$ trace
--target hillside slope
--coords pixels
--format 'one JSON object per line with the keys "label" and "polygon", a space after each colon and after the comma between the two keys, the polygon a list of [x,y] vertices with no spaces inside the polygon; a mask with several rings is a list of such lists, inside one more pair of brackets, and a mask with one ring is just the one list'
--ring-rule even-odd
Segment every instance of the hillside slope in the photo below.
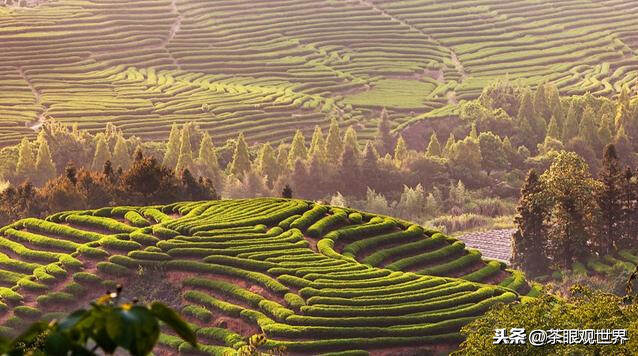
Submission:
{"label": "hillside slope", "polygon": [[417,119],[448,114],[458,100],[475,98],[487,82],[506,75],[532,85],[548,80],[556,83],[564,94],[591,93],[607,95],[636,82],[638,8],[632,0],[551,0],[540,2],[519,0],[505,2],[490,0],[439,1],[433,0],[399,1],[377,0],[343,1],[330,0],[202,1],[185,0],[131,1],[61,0],[45,2],[34,8],[0,5],[0,144],[15,144],[23,135],[31,135],[47,117],[66,122],[79,122],[79,127],[98,131],[108,122],[116,123],[127,135],[134,134],[146,139],[166,139],[172,122],[196,121],[220,140],[235,136],[242,129],[250,141],[289,139],[296,128],[302,128],[308,135],[316,123],[326,129],[331,112],[343,118],[342,125],[355,125],[363,139],[372,137],[381,107],[387,107],[395,126],[400,128]]}
{"label": "hillside slope", "polygon": [[[498,261],[483,261],[477,251],[468,251],[460,241],[400,220],[297,200],[261,198],[257,199],[193,202],[150,207],[120,207],[58,213],[43,220],[28,218],[0,228],[0,303],[2,332],[11,334],[37,318],[49,319],[86,303],[117,283],[143,294],[154,285],[169,285],[170,289],[165,295],[194,324],[204,351],[218,355],[242,345],[242,338],[264,331],[268,338],[267,347],[285,346],[290,354],[316,354],[324,352],[358,349],[374,354],[391,353],[401,349],[453,347],[460,340],[459,329],[495,303],[515,301],[530,288],[520,274],[510,275]],[[156,353],[189,352],[189,347],[175,336],[163,333]],[[163,271],[151,281],[139,280],[139,272],[144,269]]]}

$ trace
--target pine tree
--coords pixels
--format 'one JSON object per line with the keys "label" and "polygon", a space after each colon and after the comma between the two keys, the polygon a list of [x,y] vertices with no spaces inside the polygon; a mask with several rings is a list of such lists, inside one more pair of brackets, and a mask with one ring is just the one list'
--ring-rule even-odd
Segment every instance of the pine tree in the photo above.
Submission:
{"label": "pine tree", "polygon": [[608,144],[604,149],[602,170],[599,174],[602,185],[601,189],[597,193],[597,200],[601,215],[601,223],[597,224],[600,230],[595,242],[599,253],[605,254],[609,254],[612,249],[618,249],[620,244],[622,209],[621,193],[622,185],[622,172],[615,148],[613,144]]}
{"label": "pine tree", "polygon": [[108,147],[103,134],[98,134],[98,138],[97,140],[95,152],[92,164],[92,170],[96,171],[100,171],[103,167],[104,163],[108,160],[111,160],[111,154]]}
{"label": "pine tree", "polygon": [[429,143],[426,152],[426,156],[441,156],[442,152],[441,151],[441,147],[437,137],[436,132],[433,131],[431,135]]}
{"label": "pine tree", "polygon": [[476,124],[476,122],[473,122],[471,126],[471,131],[470,129],[469,137],[476,140],[477,138],[478,140],[478,132]]}
{"label": "pine tree", "polygon": [[281,176],[285,174],[285,172],[289,171],[288,166],[288,150],[286,145],[282,140],[278,145],[277,149],[277,153],[276,157],[277,165],[279,172],[278,176]]}
{"label": "pine tree", "polygon": [[443,153],[444,156],[449,157],[450,152],[452,147],[455,143],[456,142],[455,137],[453,133],[450,133],[450,135],[447,140],[444,148]]}
{"label": "pine tree", "polygon": [[579,131],[578,135],[591,145],[592,148],[597,149],[599,145],[598,136],[595,125],[594,118],[595,114],[589,106],[583,113],[583,115],[579,125]]}
{"label": "pine tree", "polygon": [[388,113],[384,107],[381,112],[380,117],[378,121],[376,137],[376,148],[378,152],[382,155],[392,152],[395,145],[395,140],[391,132],[391,128],[390,123],[388,117]]}
{"label": "pine tree", "polygon": [[181,176],[183,170],[188,168],[189,172],[193,170],[193,156],[192,147],[190,139],[190,130],[185,127],[182,130],[179,155],[175,170],[178,176]]}
{"label": "pine tree", "polygon": [[402,135],[400,135],[397,141],[394,152],[394,159],[397,165],[402,165],[405,161],[408,155],[407,147]]}
{"label": "pine tree", "polygon": [[310,147],[308,151],[308,159],[310,159],[313,155],[317,155],[322,161],[325,160],[325,141],[322,130],[320,126],[316,125],[313,134]]}
{"label": "pine tree", "polygon": [[291,188],[288,184],[286,184],[283,189],[281,194],[283,198],[291,199],[293,196],[293,192]]}
{"label": "pine tree", "polygon": [[532,130],[533,137],[530,137],[529,143],[533,147],[544,138],[544,136],[547,130],[545,119],[536,113],[532,99],[531,92],[525,89],[519,109],[518,116],[519,123],[523,129],[526,127],[526,123],[528,123]]}
{"label": "pine tree", "polygon": [[638,182],[635,180],[636,176],[630,167],[626,167],[622,175],[621,186],[621,198],[622,204],[620,229],[617,231],[622,235],[621,242],[621,246],[635,245],[638,238],[636,235],[636,231],[638,231]]}
{"label": "pine tree", "polygon": [[354,151],[351,146],[346,146],[339,160],[339,178],[342,185],[340,191],[344,191],[356,196],[363,192],[364,187],[360,181],[360,167]]}
{"label": "pine tree", "polygon": [[54,178],[56,174],[56,169],[51,156],[48,143],[45,137],[38,140],[39,146],[36,160],[35,165],[35,175],[34,180],[37,185],[42,185],[50,179]]}
{"label": "pine tree", "polygon": [[288,157],[288,163],[290,168],[293,169],[297,160],[304,160],[308,157],[308,152],[305,143],[305,138],[301,130],[298,129],[295,134],[293,138],[291,146]]}
{"label": "pine tree", "polygon": [[258,156],[257,163],[257,171],[263,176],[267,177],[267,182],[271,187],[278,177],[279,171],[277,161],[275,156],[275,152],[269,143],[266,143],[261,146]]}
{"label": "pine tree", "polygon": [[18,148],[18,159],[16,167],[16,173],[17,177],[25,180],[26,181],[31,181],[34,177],[35,171],[35,167],[33,153],[29,140],[26,137],[22,139],[20,144]]}
{"label": "pine tree", "polygon": [[352,126],[349,126],[346,131],[344,137],[344,147],[348,147],[354,151],[355,157],[359,157],[361,152],[360,152],[357,135],[356,132]]}
{"label": "pine tree", "polygon": [[547,227],[545,223],[550,214],[548,202],[543,191],[542,185],[537,174],[534,170],[530,170],[521,191],[521,196],[517,210],[517,214],[514,220],[517,226],[517,230],[512,237],[512,265],[525,271],[531,276],[541,275],[547,270],[548,262],[546,251],[547,241]]}
{"label": "pine tree", "polygon": [[548,126],[546,137],[550,137],[556,139],[556,140],[560,140],[561,136],[561,132],[560,128],[558,124],[558,121],[554,115],[552,115]]}
{"label": "pine tree", "polygon": [[170,170],[174,169],[177,163],[179,157],[180,147],[180,131],[178,128],[177,123],[173,123],[166,146],[166,151],[163,160],[162,165]]}
{"label": "pine tree", "polygon": [[343,149],[343,144],[338,124],[334,117],[331,122],[328,134],[326,141],[326,157],[329,162],[337,162],[341,156]]}
{"label": "pine tree", "polygon": [[548,120],[552,113],[552,109],[550,106],[547,96],[547,87],[545,83],[541,83],[537,88],[534,95],[534,108],[536,113],[541,116],[544,120]]}
{"label": "pine tree", "polygon": [[362,185],[376,189],[378,185],[378,161],[379,157],[374,145],[368,141],[364,149],[361,167],[361,177],[364,182],[362,182]]}
{"label": "pine tree", "polygon": [[219,164],[218,158],[211,136],[206,132],[203,133],[197,160],[197,164],[199,167],[199,175],[210,178],[214,185],[215,186],[219,187],[221,182],[221,170]]}
{"label": "pine tree", "polygon": [[624,163],[630,166],[633,166],[633,161],[634,152],[632,144],[627,135],[624,126],[621,126],[616,135],[613,142],[618,156]]}
{"label": "pine tree", "polygon": [[569,109],[564,125],[563,124],[562,138],[564,142],[567,142],[578,135],[579,126],[578,123],[578,115],[577,110],[575,107],[576,104],[572,104]]}
{"label": "pine tree", "polygon": [[245,173],[249,171],[251,167],[251,163],[248,148],[244,138],[243,132],[240,132],[237,139],[233,155],[232,161],[230,165],[230,173],[238,177],[242,177]]}
{"label": "pine tree", "polygon": [[116,167],[122,167],[123,169],[127,169],[131,162],[131,158],[130,154],[128,150],[127,144],[124,138],[121,134],[118,134],[115,145],[111,163]]}

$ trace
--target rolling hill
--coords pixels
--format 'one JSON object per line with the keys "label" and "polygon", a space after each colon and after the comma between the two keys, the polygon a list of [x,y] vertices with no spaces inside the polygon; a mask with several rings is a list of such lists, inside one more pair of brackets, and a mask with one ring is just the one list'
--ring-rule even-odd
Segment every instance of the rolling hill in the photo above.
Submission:
{"label": "rolling hill", "polygon": [[195,121],[220,141],[244,131],[249,141],[276,141],[290,138],[295,129],[302,128],[308,136],[315,125],[327,128],[329,115],[340,116],[342,125],[355,125],[363,139],[372,137],[380,109],[386,106],[395,129],[400,130],[417,120],[449,115],[459,100],[475,98],[488,81],[505,76],[532,85],[545,81],[555,82],[563,94],[593,93],[607,96],[636,83],[638,8],[633,0],[576,0],[528,1],[465,0],[457,1],[417,0],[403,1],[369,0],[352,1],[322,0],[245,1],[145,0],[116,1],[64,0],[38,2],[36,7],[17,6],[17,1],[5,0],[0,13],[0,145],[16,144],[22,136],[32,136],[44,120],[51,118],[97,132],[112,121],[128,135],[134,134],[146,139],[166,139],[172,122]]}
{"label": "rolling hill", "polygon": [[[481,259],[479,251],[466,249],[462,242],[402,220],[299,200],[258,198],[254,199],[188,202],[146,207],[118,207],[56,213],[43,220],[32,218],[22,219],[0,229],[0,322],[2,333],[10,334],[38,318],[51,319],[87,303],[118,283],[144,294],[148,285],[168,285],[169,291],[160,296],[171,300],[170,304],[179,309],[196,330],[204,353],[220,355],[244,345],[246,337],[263,331],[267,337],[266,348],[285,346],[288,354],[315,354],[356,350],[356,354],[390,354],[401,351],[425,349],[450,350],[462,339],[459,329],[496,303],[520,300],[524,294],[535,294],[520,273],[506,270],[503,263]],[[173,354],[178,350],[189,354],[193,349],[165,330],[155,354]],[[161,270],[151,281],[140,280],[140,270]]]}

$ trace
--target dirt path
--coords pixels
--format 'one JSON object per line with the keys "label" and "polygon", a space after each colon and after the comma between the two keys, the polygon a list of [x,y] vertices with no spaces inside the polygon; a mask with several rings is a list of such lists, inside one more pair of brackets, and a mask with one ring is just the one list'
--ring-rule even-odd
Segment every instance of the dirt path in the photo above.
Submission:
{"label": "dirt path", "polygon": [[178,70],[182,70],[181,69],[180,65],[170,52],[167,47],[169,43],[173,40],[175,36],[181,27],[181,23],[183,19],[183,17],[179,11],[176,4],[176,0],[171,0],[171,12],[176,15],[176,17],[173,23],[170,28],[168,37],[164,40],[162,42],[160,47],[165,49],[171,59]]}
{"label": "dirt path", "polygon": [[29,88],[33,94],[35,99],[35,105],[43,107],[43,111],[40,113],[35,121],[30,123],[27,123],[26,126],[33,130],[37,132],[44,123],[47,109],[42,105],[41,100],[41,95],[39,91],[35,88],[29,78],[24,71],[23,67],[19,66],[21,67],[17,67],[18,72],[20,76],[27,84]]}
{"label": "dirt path", "polygon": [[517,230],[513,229],[504,229],[502,230],[495,230],[480,232],[475,232],[463,235],[458,238],[467,244],[466,246],[480,250],[483,256],[489,258],[505,261],[509,263],[511,259],[511,235]]}

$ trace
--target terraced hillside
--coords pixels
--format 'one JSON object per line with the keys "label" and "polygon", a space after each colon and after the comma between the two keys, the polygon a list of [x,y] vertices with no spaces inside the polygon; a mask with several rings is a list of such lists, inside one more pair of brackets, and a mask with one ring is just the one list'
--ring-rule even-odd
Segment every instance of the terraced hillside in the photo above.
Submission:
{"label": "terraced hillside", "polygon": [[244,131],[249,141],[286,139],[298,127],[310,132],[316,123],[326,128],[330,113],[342,117],[342,125],[355,125],[363,139],[372,136],[380,108],[386,106],[397,130],[416,120],[450,113],[458,100],[474,98],[489,80],[506,75],[532,85],[548,79],[556,83],[564,94],[587,92],[609,95],[636,82],[638,7],[633,0],[565,0],[529,1],[464,0],[456,1],[422,0],[399,1],[379,0],[326,0],[202,1],[186,0],[131,1],[54,0],[29,9],[11,5],[0,6],[0,145],[16,143],[23,135],[31,135],[47,117],[66,122],[79,122],[80,127],[96,131],[113,121],[127,133],[150,139],[165,139],[173,121],[196,121],[219,141]]}
{"label": "terraced hillside", "polygon": [[[290,354],[317,354],[334,351],[361,350],[362,354],[383,354],[423,348],[449,349],[461,340],[459,329],[495,303],[516,301],[530,289],[519,273],[511,275],[500,262],[483,260],[477,251],[465,249],[462,243],[444,235],[401,220],[298,200],[261,198],[257,199],[193,202],[147,207],[120,207],[58,213],[43,220],[30,218],[17,221],[0,229],[0,321],[3,333],[11,333],[37,318],[53,318],[92,299],[117,283],[132,285],[139,268],[165,270],[166,276],[150,283],[171,283],[177,306],[194,326],[204,352],[218,354],[238,348],[245,343],[243,338],[263,331],[267,337],[267,347],[285,346]],[[174,354],[177,349],[188,354],[191,350],[182,340],[165,331],[156,352],[160,354]]]}

